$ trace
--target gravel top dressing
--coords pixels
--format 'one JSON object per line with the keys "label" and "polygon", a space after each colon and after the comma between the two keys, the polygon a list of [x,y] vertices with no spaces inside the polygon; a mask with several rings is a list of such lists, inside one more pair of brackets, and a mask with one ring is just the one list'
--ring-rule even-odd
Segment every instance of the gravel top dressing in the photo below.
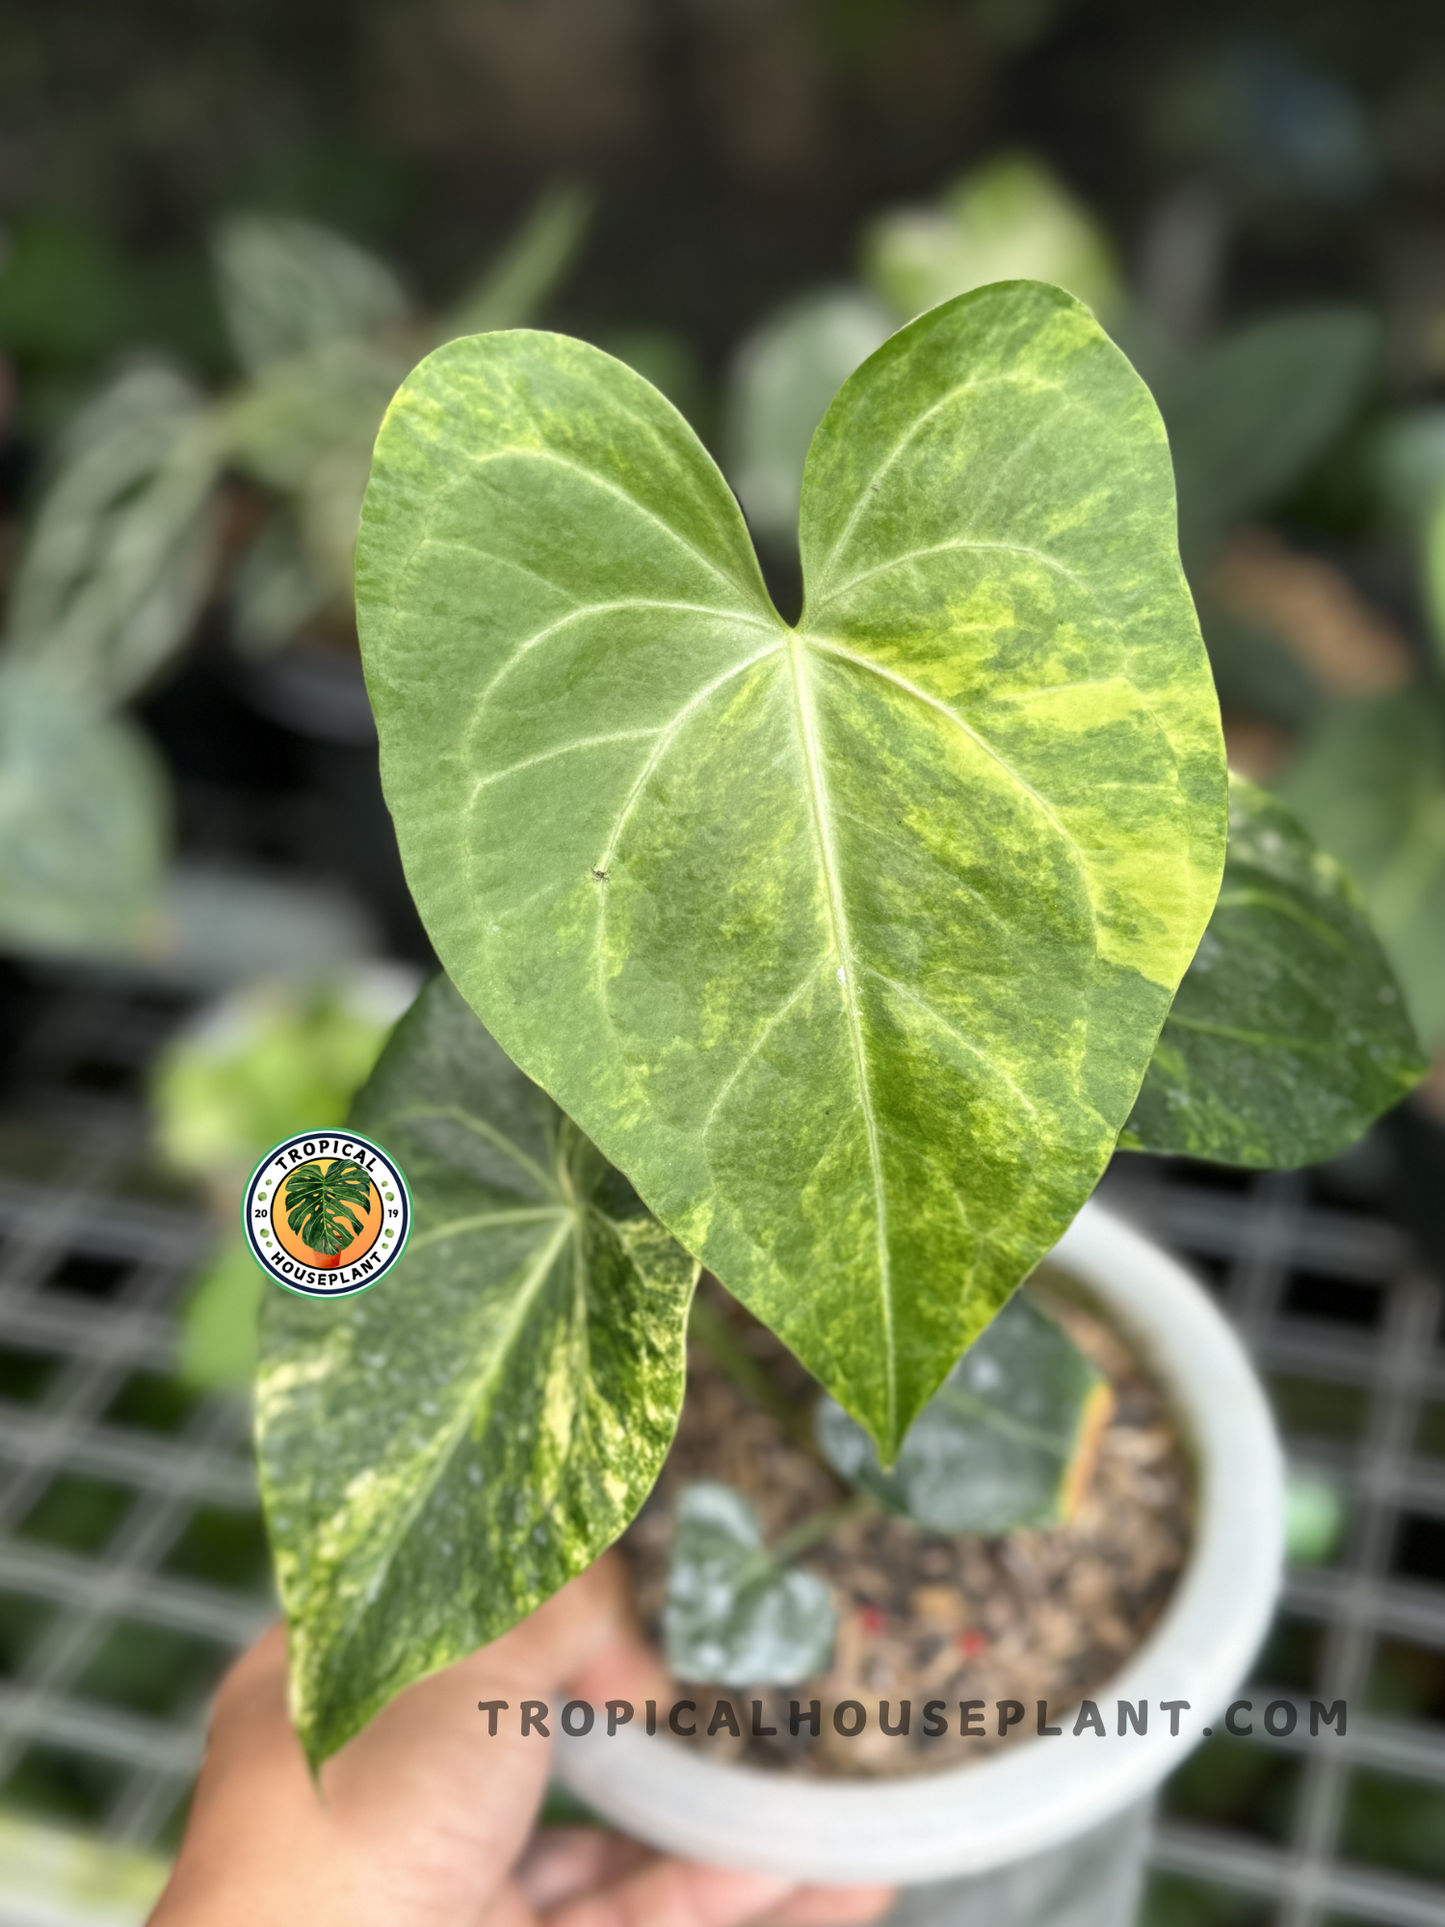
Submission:
{"label": "gravel top dressing", "polygon": [[[994,1537],[936,1535],[882,1511],[847,1519],[804,1556],[833,1585],[839,1631],[829,1670],[788,1687],[678,1683],[678,1694],[697,1701],[698,1745],[760,1765],[851,1777],[903,1774],[950,1767],[1004,1744],[1034,1743],[1037,1701],[1048,1702],[1048,1722],[1070,1734],[1080,1700],[1097,1696],[1149,1633],[1168,1601],[1188,1553],[1192,1510],[1191,1470],[1161,1393],[1126,1344],[1059,1274],[1041,1273],[1029,1290],[1110,1381],[1114,1399],[1087,1482],[1069,1523]],[[675,1499],[682,1486],[698,1477],[723,1481],[753,1502],[768,1543],[846,1494],[811,1444],[813,1382],[779,1342],[715,1287],[705,1287],[742,1349],[767,1378],[751,1396],[735,1363],[726,1374],[702,1345],[690,1345],[688,1385],[678,1433],[652,1498],[624,1538],[644,1626],[657,1639],[666,1596]],[[850,1738],[836,1728],[832,1709],[850,1699],[867,1710],[864,1727]],[[742,1733],[705,1732],[719,1700],[729,1701]],[[928,1701],[942,1701],[947,1734],[925,1737],[923,1711]],[[1000,1739],[996,1703],[1021,1701],[1027,1712]],[[973,1720],[984,1732],[962,1737],[960,1702],[983,1701]],[[906,1733],[882,1731],[879,1701],[892,1728],[904,1724],[901,1702],[912,1703]],[[818,1737],[809,1733],[808,1701],[821,1702]],[[803,1709],[797,1738],[788,1731],[792,1700]],[[1115,1708],[1105,1700],[1100,1708],[1112,1734]],[[754,1737],[752,1729],[770,1726],[778,1737]]]}

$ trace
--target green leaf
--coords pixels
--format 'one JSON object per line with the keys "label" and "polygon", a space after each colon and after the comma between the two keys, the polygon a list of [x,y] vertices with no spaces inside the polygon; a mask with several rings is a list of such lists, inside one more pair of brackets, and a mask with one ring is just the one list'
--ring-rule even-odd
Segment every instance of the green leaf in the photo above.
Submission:
{"label": "green leaf", "polygon": [[73,691],[9,663],[0,672],[0,945],[45,954],[132,954],[160,937],[160,886],[168,837],[164,777],[145,739],[125,720],[97,714]]}
{"label": "green leaf", "polygon": [[902,330],[845,385],[813,443],[802,503],[807,612],[795,633],[771,610],[732,494],[681,418],[635,374],[579,341],[521,333],[474,338],[437,351],[403,385],[380,436],[358,556],[358,608],[387,788],[414,897],[447,969],[504,1047],[631,1178],[659,1218],[893,1451],[947,1370],[1073,1217],[1105,1166],[1218,889],[1226,824],[1223,750],[1209,670],[1177,559],[1169,453],[1149,394],[1087,312],[1057,290],[1024,283],[966,296]]}
{"label": "green leaf", "polygon": [[227,1389],[248,1395],[257,1365],[257,1318],[268,1281],[239,1230],[220,1247],[189,1289],[182,1316],[179,1368],[182,1381],[197,1388]]}
{"label": "green leaf", "polygon": [[576,183],[559,183],[544,191],[520,228],[495,261],[442,321],[442,339],[520,326],[531,320],[573,262],[589,222],[593,204],[593,195]]}
{"label": "green leaf", "polygon": [[297,554],[288,577],[273,573],[284,552],[277,549],[252,568],[263,573],[271,567],[271,621],[284,621],[288,603],[302,620],[309,586],[316,602],[349,614],[355,544],[373,443],[388,402],[409,366],[409,356],[388,342],[340,339],[265,369],[227,404],[223,418],[226,444],[237,466],[262,484],[290,498]]}
{"label": "green leaf", "polygon": [[302,487],[319,462],[338,447],[369,451],[387,404],[409,367],[406,354],[386,343],[345,339],[320,345],[310,353],[263,370],[228,401],[223,418],[228,454],[245,473],[268,488],[284,493]]}
{"label": "green leaf", "polygon": [[1187,561],[1202,560],[1230,526],[1275,504],[1340,435],[1360,407],[1379,360],[1380,324],[1367,311],[1341,308],[1289,313],[1251,325],[1178,364],[1157,382],[1156,394],[1169,431],[1177,476],[1181,533]]}
{"label": "green leaf", "polygon": [[312,565],[303,546],[296,516],[285,508],[277,508],[243,552],[230,581],[231,626],[235,642],[243,653],[257,656],[270,653],[292,639],[326,608],[332,589]]}
{"label": "green leaf", "polygon": [[662,1621],[668,1662],[675,1677],[737,1686],[795,1682],[822,1670],[830,1661],[837,1620],[827,1582],[807,1570],[777,1565],[765,1549],[753,1507],[744,1497],[722,1484],[696,1481],[685,1488],[678,1502],[668,1597]]}
{"label": "green leaf", "polygon": [[1109,1385],[1061,1328],[1018,1293],[964,1355],[909,1428],[892,1470],[883,1470],[870,1437],[832,1399],[820,1399],[815,1422],[819,1446],[838,1475],[934,1532],[999,1534],[1020,1527],[1054,1525],[1071,1517],[1092,1466],[1099,1436],[1113,1406]]}
{"label": "green leaf", "polygon": [[206,400],[188,382],[162,365],[148,364],[128,370],[76,419],[64,439],[55,476],[46,490],[20,560],[9,615],[7,640],[12,654],[96,704],[118,703],[144,685],[186,639],[209,589],[218,548],[217,486],[222,450]]}
{"label": "green leaf", "polygon": [[399,1159],[412,1193],[415,1226],[405,1255],[376,1289],[335,1303],[269,1292],[263,1309],[256,1413],[263,1495],[291,1637],[294,1714],[312,1760],[331,1754],[400,1688],[496,1637],[585,1567],[625,1528],[653,1484],[675,1427],[684,1386],[686,1314],[695,1269],[586,1140],[498,1049],[444,978],[434,980],[401,1024],[354,1108],[352,1121]]}
{"label": "green leaf", "polygon": [[252,372],[335,341],[372,334],[404,320],[410,304],[391,270],[374,256],[328,228],[293,217],[252,213],[233,216],[219,227],[213,245],[221,303],[232,342],[242,364]]}
{"label": "green leaf", "polygon": [[148,1091],[160,1149],[169,1164],[198,1178],[240,1189],[261,1156],[281,1138],[341,1124],[415,987],[406,968],[354,966],[331,977],[253,983],[233,991],[170,1041],[153,1062]]}
{"label": "green leaf", "polygon": [[998,281],[1026,278],[1058,284],[1100,314],[1107,314],[1120,300],[1119,282],[1108,239],[1093,219],[1042,164],[1026,154],[996,158],[949,185],[934,207],[893,209],[880,216],[865,230],[861,252],[865,278],[902,318],[908,318],[967,291]]}
{"label": "green leaf", "polygon": [[844,287],[814,292],[783,308],[754,331],[741,346],[731,374],[723,423],[724,465],[758,539],[791,550],[796,542],[803,473],[811,439],[843,381],[889,336],[895,321],[875,299],[861,290]]}
{"label": "green leaf", "polygon": [[365,1215],[371,1204],[371,1181],[364,1169],[351,1161],[337,1158],[325,1166],[313,1161],[297,1166],[287,1177],[283,1193],[289,1226],[311,1250],[333,1257],[346,1247],[363,1230],[364,1218],[356,1215],[357,1208]]}
{"label": "green leaf", "polygon": [[1408,690],[1371,700],[1341,705],[1328,714],[1280,785],[1282,797],[1318,842],[1343,864],[1360,889],[1369,918],[1404,991],[1405,1002],[1427,1052],[1445,1045],[1445,742],[1445,705],[1437,691]]}
{"label": "green leaf", "polygon": [[1266,1168],[1292,1167],[1330,1157],[1354,1142],[1377,1116],[1400,1100],[1427,1069],[1391,970],[1351,880],[1273,796],[1237,775],[1230,776],[1230,834],[1224,879],[1211,920],[1169,1014],[1132,1115],[1120,1139],[1121,1147]]}

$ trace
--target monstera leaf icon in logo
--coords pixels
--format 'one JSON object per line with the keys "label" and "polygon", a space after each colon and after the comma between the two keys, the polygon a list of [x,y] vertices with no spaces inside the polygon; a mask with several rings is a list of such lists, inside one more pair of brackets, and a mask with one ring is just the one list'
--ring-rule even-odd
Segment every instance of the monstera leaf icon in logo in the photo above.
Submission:
{"label": "monstera leaf icon in logo", "polygon": [[309,1296],[344,1296],[376,1283],[399,1259],[410,1231],[411,1203],[406,1181],[395,1161],[377,1144],[353,1131],[299,1134],[274,1147],[258,1165],[247,1188],[242,1220],[252,1253],[274,1282]]}
{"label": "monstera leaf icon in logo", "polygon": [[[287,1223],[309,1249],[317,1254],[317,1267],[336,1267],[341,1252],[364,1233],[364,1219],[371,1205],[371,1180],[361,1166],[350,1160],[338,1159],[327,1165],[312,1161],[295,1167],[284,1183]],[[354,1207],[359,1207],[364,1217],[358,1217]]]}

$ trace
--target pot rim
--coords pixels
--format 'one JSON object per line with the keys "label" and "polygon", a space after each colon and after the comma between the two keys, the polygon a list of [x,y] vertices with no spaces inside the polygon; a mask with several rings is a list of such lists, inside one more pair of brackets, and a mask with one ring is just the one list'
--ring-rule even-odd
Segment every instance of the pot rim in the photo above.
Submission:
{"label": "pot rim", "polygon": [[[554,1769],[565,1785],[614,1825],[656,1846],[705,1861],[810,1881],[916,1882],[990,1871],[1083,1833],[1145,1797],[1184,1759],[1247,1669],[1268,1626],[1283,1573],[1285,1467],[1263,1390],[1242,1345],[1202,1286],[1170,1254],[1091,1199],[1050,1256],[1108,1308],[1165,1390],[1197,1472],[1196,1519],[1190,1554],[1170,1601],[1150,1635],[1096,1695],[1110,1729],[1106,1737],[1065,1733],[1053,1742],[1038,1737],[965,1766],[889,1779],[830,1780],[712,1760],[633,1728],[558,1738]],[[1113,1730],[1116,1700],[1149,1701],[1148,1731],[1119,1738]],[[1159,1705],[1165,1700],[1187,1700],[1176,1737]]]}

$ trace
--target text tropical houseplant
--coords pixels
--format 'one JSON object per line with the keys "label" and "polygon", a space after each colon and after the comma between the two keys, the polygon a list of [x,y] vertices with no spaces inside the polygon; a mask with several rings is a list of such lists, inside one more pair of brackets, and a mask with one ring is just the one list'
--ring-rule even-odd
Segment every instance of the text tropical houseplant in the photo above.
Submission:
{"label": "text tropical houseplant", "polygon": [[[1085,1203],[1117,1144],[1260,1165],[1301,1162],[1343,1146],[1421,1072],[1410,1026],[1348,882],[1264,792],[1227,781],[1214,687],[1178,556],[1169,445],[1150,394],[1083,305],[1051,285],[1012,281],[937,306],[890,338],[842,388],[813,440],[801,501],[805,612],[791,628],[772,609],[734,496],[682,418],[636,373],[578,341],[521,331],[449,343],[404,382],[379,436],[358,558],[358,613],[388,792],[412,889],[446,971],[403,1022],[352,1113],[406,1168],[416,1201],[412,1245],[382,1289],[337,1303],[269,1295],[257,1406],[263,1487],[291,1635],[295,1718],[312,1758],[326,1757],[407,1682],[503,1632],[620,1534],[651,1489],[679,1417],[690,1299],[703,1266],[788,1345],[891,1464],[948,1376]],[[1086,1387],[1064,1373],[1060,1400],[1075,1415]]]}

